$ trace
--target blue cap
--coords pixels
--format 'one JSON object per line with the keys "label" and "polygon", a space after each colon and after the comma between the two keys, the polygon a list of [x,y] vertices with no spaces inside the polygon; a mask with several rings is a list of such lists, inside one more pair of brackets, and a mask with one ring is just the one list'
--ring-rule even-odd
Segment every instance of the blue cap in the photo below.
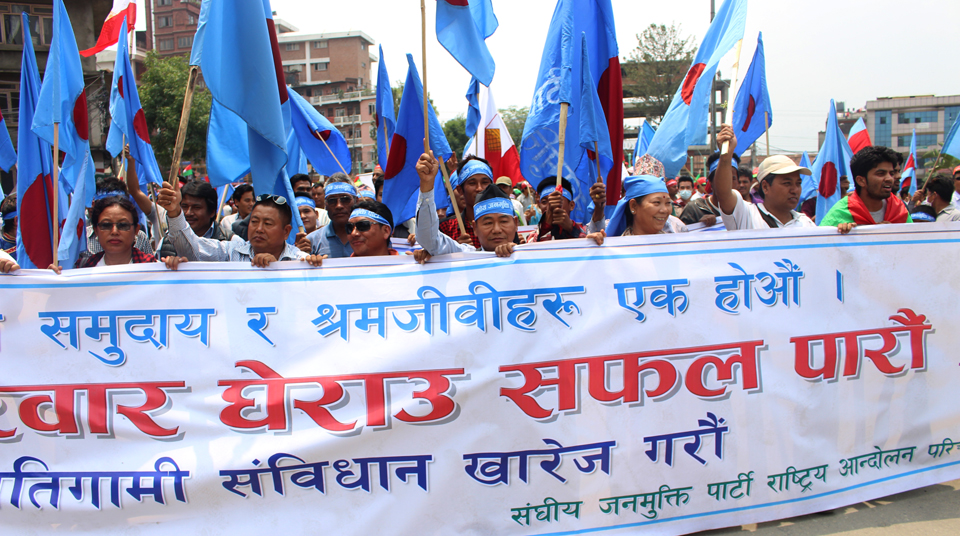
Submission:
{"label": "blue cap", "polygon": [[626,228],[626,213],[630,200],[638,198],[654,193],[668,193],[667,187],[662,178],[646,175],[627,177],[624,181],[625,194],[624,198],[619,201],[607,225],[606,232],[608,236],[618,236],[622,235]]}

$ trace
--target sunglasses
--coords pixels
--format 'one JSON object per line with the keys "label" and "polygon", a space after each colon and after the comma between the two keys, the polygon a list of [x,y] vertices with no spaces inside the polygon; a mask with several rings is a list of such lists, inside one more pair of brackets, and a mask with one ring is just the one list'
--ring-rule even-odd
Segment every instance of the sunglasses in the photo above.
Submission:
{"label": "sunglasses", "polygon": [[348,234],[353,233],[354,227],[359,233],[364,233],[370,230],[375,223],[369,220],[361,220],[354,224],[349,222],[345,224],[345,228]]}
{"label": "sunglasses", "polygon": [[271,201],[278,205],[286,205],[287,201],[284,197],[270,194],[263,194],[256,197],[256,202],[259,203],[265,201]]}
{"label": "sunglasses", "polygon": [[125,232],[129,231],[133,228],[134,224],[127,222],[119,222],[115,223],[107,222],[100,222],[97,224],[97,228],[102,231],[107,232],[111,231],[115,226],[119,232]]}

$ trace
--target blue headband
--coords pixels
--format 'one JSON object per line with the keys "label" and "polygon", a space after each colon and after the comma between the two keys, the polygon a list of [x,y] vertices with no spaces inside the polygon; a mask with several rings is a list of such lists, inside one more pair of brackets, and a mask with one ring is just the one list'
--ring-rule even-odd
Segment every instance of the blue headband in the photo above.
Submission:
{"label": "blue headband", "polygon": [[378,214],[366,209],[358,208],[351,211],[350,219],[360,217],[369,219],[381,224],[386,225],[392,229],[393,227],[387,220]]}
{"label": "blue headband", "polygon": [[[713,162],[709,167],[708,176],[714,173],[718,167],[720,160],[719,158]],[[733,161],[737,162],[734,167],[739,166],[740,160],[736,155],[733,155]]]}
{"label": "blue headband", "polygon": [[459,186],[468,179],[476,175],[482,175],[493,181],[492,172],[491,168],[486,164],[478,160],[471,160],[466,162],[457,174],[457,182],[455,186],[453,183],[453,179],[451,177],[451,186],[454,187]]}
{"label": "blue headband", "polygon": [[347,194],[357,198],[357,189],[351,184],[340,182],[335,182],[325,186],[325,198],[335,195],[342,194]]}
{"label": "blue headband", "polygon": [[374,200],[376,199],[376,195],[374,192],[367,190],[360,190],[359,193],[359,197],[372,199]]}
{"label": "blue headband", "polygon": [[94,198],[94,201],[104,199],[110,197],[118,196],[126,198],[129,197],[127,192],[119,191],[103,191],[97,193]]}
{"label": "blue headband", "polygon": [[624,180],[625,196],[618,203],[607,225],[606,231],[609,236],[618,236],[622,235],[626,228],[626,213],[630,200],[638,198],[654,193],[669,193],[663,179],[657,177],[646,175],[628,177]]}
{"label": "blue headband", "polygon": [[484,200],[476,203],[474,207],[474,214],[475,220],[479,220],[483,216],[494,214],[502,214],[510,216],[514,216],[514,209],[512,203],[509,199],[496,197]]}
{"label": "blue headband", "polygon": [[[541,199],[546,196],[548,196],[556,191],[555,188],[545,187],[542,192],[538,194]],[[572,202],[574,201],[572,194],[569,190],[561,187],[561,195],[568,200]]]}
{"label": "blue headband", "polygon": [[303,206],[307,206],[316,209],[316,203],[312,198],[304,196],[297,196],[295,199],[295,203],[298,208]]}
{"label": "blue headband", "polygon": [[3,215],[3,220],[6,221],[12,220],[18,216],[18,212],[19,211],[15,210],[13,211]]}

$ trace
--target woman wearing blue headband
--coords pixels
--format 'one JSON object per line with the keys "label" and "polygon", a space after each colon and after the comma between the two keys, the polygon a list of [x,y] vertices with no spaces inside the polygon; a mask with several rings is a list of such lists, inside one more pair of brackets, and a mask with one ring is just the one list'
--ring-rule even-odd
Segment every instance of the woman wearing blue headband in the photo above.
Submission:
{"label": "woman wearing blue headband", "polygon": [[643,175],[629,177],[624,180],[625,197],[618,202],[605,232],[593,233],[587,236],[602,244],[604,236],[628,236],[683,232],[687,231],[686,226],[672,215],[672,202],[663,179],[654,176]]}

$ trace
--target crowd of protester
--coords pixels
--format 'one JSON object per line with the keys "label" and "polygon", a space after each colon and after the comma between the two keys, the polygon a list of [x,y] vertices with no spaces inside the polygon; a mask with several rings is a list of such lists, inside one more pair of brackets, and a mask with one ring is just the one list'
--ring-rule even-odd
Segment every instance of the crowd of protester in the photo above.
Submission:
{"label": "crowd of protester", "polygon": [[[384,179],[379,166],[374,174],[372,190],[340,172],[313,183],[308,175],[295,175],[290,179],[294,200],[269,194],[256,196],[248,181],[237,185],[225,206],[219,206],[217,191],[203,179],[164,184],[153,198],[140,190],[135,161],[127,157],[127,180],[108,177],[98,180],[95,199],[87,215],[87,247],[73,268],[160,262],[173,271],[185,262],[244,262],[260,268],[278,261],[299,261],[319,267],[325,258],[397,255],[392,239],[406,239],[417,262],[426,263],[434,256],[461,252],[488,251],[502,257],[511,256],[518,245],[540,241],[588,238],[602,246],[605,237],[687,232],[693,227],[722,225],[728,231],[815,226],[816,197],[801,204],[802,176],[812,174],[785,155],[767,157],[755,171],[741,164],[734,152],[737,141],[732,128],[724,124],[716,141],[729,147],[725,153],[716,152],[707,159],[707,176],[695,179],[685,174],[668,180],[662,164],[648,155],[641,157],[624,180],[621,198],[609,218],[605,217],[606,189],[601,182],[590,187],[593,208],[586,223],[574,221],[575,198],[569,178],[546,177],[536,185],[495,176],[486,160],[474,156],[446,161],[455,171],[450,180],[462,220],[435,205],[434,186],[440,163],[430,153],[421,156],[415,167],[421,180],[415,218],[396,226],[391,211],[382,201]],[[839,177],[840,199],[821,218],[820,226],[830,226],[845,234],[860,225],[960,221],[960,168],[933,173],[913,197],[901,184],[902,155],[886,147],[874,146],[862,149],[850,160],[851,177]],[[7,273],[20,269],[16,259],[17,199],[13,193],[1,201],[2,231],[0,238],[0,272]],[[294,231],[294,209],[299,214],[303,227]],[[50,265],[50,269],[61,274],[61,266]]]}

